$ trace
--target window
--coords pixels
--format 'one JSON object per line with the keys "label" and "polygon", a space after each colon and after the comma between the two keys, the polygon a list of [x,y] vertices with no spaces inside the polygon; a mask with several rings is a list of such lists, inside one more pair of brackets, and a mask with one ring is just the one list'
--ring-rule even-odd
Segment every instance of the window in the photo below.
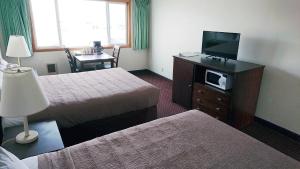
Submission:
{"label": "window", "polygon": [[91,46],[93,41],[101,41],[103,46],[110,46],[114,44],[128,46],[130,41],[130,29],[129,20],[130,8],[129,0],[110,1],[96,0],[31,0],[31,7],[34,35],[34,48],[36,51],[43,50],[53,50],[62,49],[63,47],[76,48]]}

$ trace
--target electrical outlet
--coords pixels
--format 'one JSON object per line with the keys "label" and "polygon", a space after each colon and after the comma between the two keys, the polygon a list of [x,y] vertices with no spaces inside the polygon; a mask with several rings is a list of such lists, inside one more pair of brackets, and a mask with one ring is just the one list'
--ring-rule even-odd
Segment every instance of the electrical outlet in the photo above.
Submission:
{"label": "electrical outlet", "polygon": [[53,63],[55,64],[50,63],[52,64],[47,64],[47,71],[49,75],[54,74],[58,74],[57,69],[57,64]]}

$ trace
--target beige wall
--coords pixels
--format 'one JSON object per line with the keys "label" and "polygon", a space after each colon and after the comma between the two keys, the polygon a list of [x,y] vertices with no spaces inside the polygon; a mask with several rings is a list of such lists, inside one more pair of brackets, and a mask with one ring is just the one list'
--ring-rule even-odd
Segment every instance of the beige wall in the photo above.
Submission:
{"label": "beige wall", "polygon": [[262,84],[260,96],[256,115],[299,134],[300,134],[300,22],[299,18],[300,14],[300,0],[191,0],[152,0],[152,12],[151,43],[149,63],[150,69],[168,78],[172,78],[172,55],[187,51],[201,51],[202,35],[203,30],[241,32],[241,38],[240,49],[238,59],[266,65],[266,68]]}

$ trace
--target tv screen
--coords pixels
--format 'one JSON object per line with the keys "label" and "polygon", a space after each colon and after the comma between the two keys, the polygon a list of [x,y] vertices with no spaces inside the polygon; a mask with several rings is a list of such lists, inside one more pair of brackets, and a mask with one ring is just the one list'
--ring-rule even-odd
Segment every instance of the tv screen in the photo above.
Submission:
{"label": "tv screen", "polygon": [[238,33],[215,32],[209,31],[204,31],[203,34],[202,53],[208,55],[230,59],[236,60],[237,58],[239,46],[240,34]]}

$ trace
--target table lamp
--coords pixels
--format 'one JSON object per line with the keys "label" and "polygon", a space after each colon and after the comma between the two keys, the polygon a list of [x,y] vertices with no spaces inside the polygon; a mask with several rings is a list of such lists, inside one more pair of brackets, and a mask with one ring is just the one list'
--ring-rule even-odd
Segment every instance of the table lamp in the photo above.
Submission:
{"label": "table lamp", "polygon": [[24,36],[12,35],[11,35],[9,39],[9,40],[6,52],[6,56],[11,57],[17,57],[18,59],[18,65],[21,66],[20,59],[22,57],[30,57],[31,55],[30,51],[29,50],[28,46],[25,40]]}
{"label": "table lamp", "polygon": [[29,130],[28,124],[28,120],[27,116],[37,113],[44,110],[49,106],[49,102],[47,98],[44,94],[42,88],[37,80],[37,76],[35,72],[30,68],[19,67],[15,69],[7,69],[4,71],[2,87],[1,93],[0,114],[3,117],[24,117],[24,131],[16,136],[16,142],[21,144],[25,144],[33,142],[39,137],[37,131]]}

